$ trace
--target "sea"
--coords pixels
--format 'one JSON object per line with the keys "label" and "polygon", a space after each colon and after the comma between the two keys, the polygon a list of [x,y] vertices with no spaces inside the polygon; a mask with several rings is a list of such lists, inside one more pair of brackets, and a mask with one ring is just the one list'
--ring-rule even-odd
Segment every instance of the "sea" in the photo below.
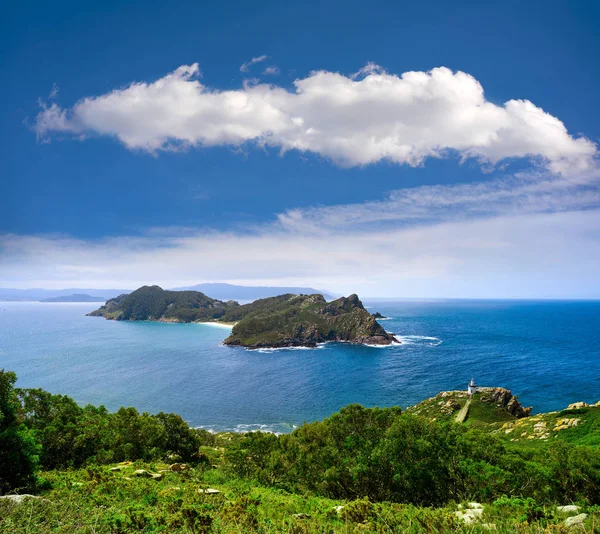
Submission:
{"label": "sea", "polygon": [[471,377],[480,386],[501,386],[509,389],[536,412],[559,410],[576,401],[597,402],[600,398],[600,301],[444,300],[383,300],[363,301],[371,312],[377,311],[389,318],[380,323],[397,337],[401,344],[382,348],[332,342],[313,349],[248,350],[220,344],[228,334],[226,326],[108,321],[100,317],[86,317],[99,303],[0,302],[0,367],[18,373],[17,387],[42,388],[53,393],[69,395],[81,404],[103,405],[113,411],[122,406],[133,406],[141,412],[172,412],[180,414],[190,425],[216,431],[251,431],[289,432],[305,421],[321,420],[353,402],[369,407],[398,405],[405,408],[445,390],[465,390]]}

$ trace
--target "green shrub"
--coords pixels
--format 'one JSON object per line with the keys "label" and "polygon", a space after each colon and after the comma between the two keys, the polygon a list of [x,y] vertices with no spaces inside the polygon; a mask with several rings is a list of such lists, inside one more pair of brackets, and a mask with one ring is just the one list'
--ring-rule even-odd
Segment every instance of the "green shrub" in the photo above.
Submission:
{"label": "green shrub", "polygon": [[35,473],[38,466],[40,448],[35,441],[33,433],[21,421],[18,415],[19,411],[19,402],[14,387],[17,378],[15,373],[2,370],[0,372],[0,494],[16,489],[31,488],[35,483]]}

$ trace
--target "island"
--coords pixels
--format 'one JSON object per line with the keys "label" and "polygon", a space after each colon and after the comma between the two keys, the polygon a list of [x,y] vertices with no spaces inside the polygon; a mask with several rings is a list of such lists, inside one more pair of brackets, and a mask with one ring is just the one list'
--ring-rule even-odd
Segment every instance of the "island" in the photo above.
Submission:
{"label": "island", "polygon": [[101,307],[87,315],[100,316],[110,320],[129,321],[150,321],[186,323],[195,322],[213,322],[233,325],[231,335],[224,340],[223,344],[254,349],[264,348],[313,347],[320,343],[333,341],[382,346],[399,343],[393,335],[388,333],[364,307],[358,296],[354,294],[328,302],[321,294],[302,295],[286,294],[257,300],[241,306],[237,301],[222,301],[211,298],[198,291],[167,291],[157,286],[144,286],[129,294],[125,294],[109,300]]}
{"label": "island", "polygon": [[72,302],[105,302],[107,299],[103,297],[92,296],[87,294],[73,294],[71,295],[60,296],[43,299],[39,302],[49,303]]}

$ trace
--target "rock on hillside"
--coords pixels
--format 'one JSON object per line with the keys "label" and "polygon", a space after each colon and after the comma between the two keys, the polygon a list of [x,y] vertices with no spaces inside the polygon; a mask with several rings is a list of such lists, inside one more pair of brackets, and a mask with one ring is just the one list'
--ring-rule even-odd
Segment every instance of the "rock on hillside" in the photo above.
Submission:
{"label": "rock on hillside", "polygon": [[480,388],[480,402],[486,402],[493,403],[507,411],[509,413],[517,418],[527,417],[531,414],[532,408],[530,407],[526,408],[521,405],[518,400],[517,397],[513,396],[511,391],[507,389],[499,387],[493,388]]}

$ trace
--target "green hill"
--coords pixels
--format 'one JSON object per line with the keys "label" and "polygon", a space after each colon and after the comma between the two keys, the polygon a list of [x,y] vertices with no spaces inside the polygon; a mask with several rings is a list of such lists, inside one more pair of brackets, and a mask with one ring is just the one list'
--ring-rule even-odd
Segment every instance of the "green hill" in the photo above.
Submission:
{"label": "green hill", "polygon": [[311,346],[328,341],[341,341],[367,344],[388,345],[396,341],[394,337],[386,332],[364,307],[356,294],[327,303],[322,295],[284,295],[277,297],[260,300],[246,306],[242,306],[225,314],[223,320],[239,320],[233,328],[232,333],[223,343],[230,345],[239,345],[252,348],[271,347]]}
{"label": "green hill", "polygon": [[240,306],[235,301],[224,302],[208,297],[202,293],[194,291],[172,291],[164,290],[158,286],[144,286],[130,293],[122,295],[108,301],[100,308],[88,314],[90,316],[101,316],[110,320],[138,321],[142,320],[172,322],[187,322],[217,320],[223,316],[228,308]]}

